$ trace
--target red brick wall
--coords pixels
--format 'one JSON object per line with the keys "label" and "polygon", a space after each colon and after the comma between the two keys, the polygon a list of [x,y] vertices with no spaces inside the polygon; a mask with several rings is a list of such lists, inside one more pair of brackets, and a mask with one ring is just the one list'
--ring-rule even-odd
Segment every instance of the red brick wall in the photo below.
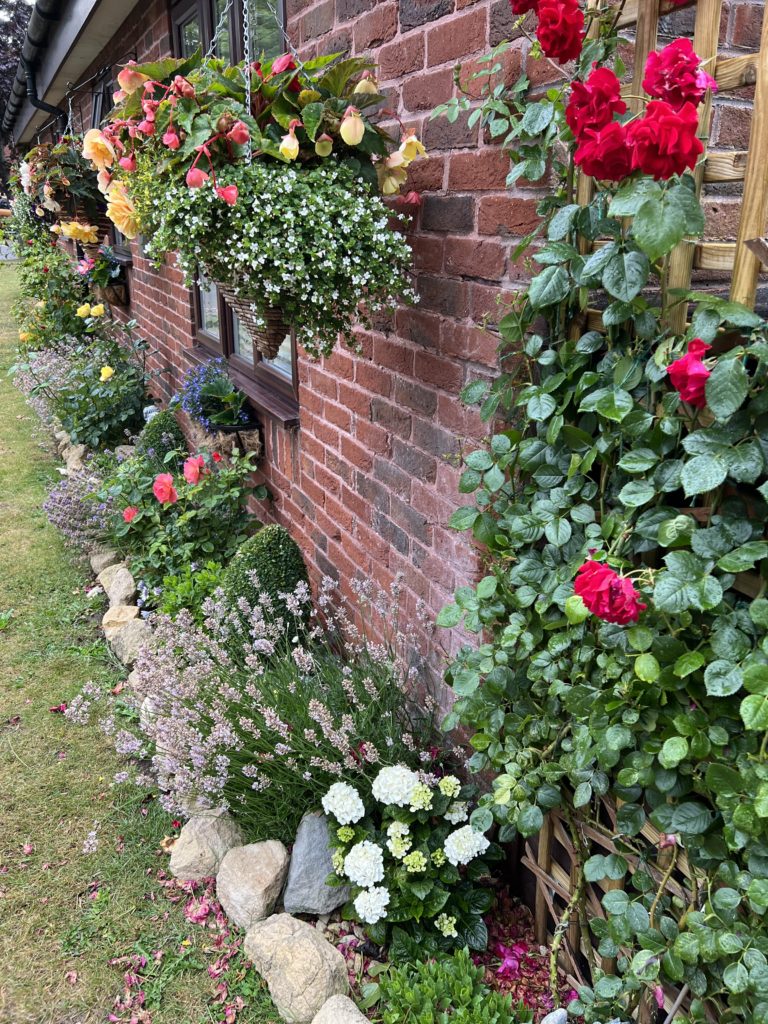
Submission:
{"label": "red brick wall", "polygon": [[[461,406],[457,395],[465,382],[494,369],[499,297],[508,296],[528,274],[524,265],[510,258],[516,241],[534,227],[538,188],[505,189],[508,160],[461,116],[456,124],[428,118],[433,107],[453,95],[453,66],[459,59],[472,69],[475,59],[511,34],[513,20],[505,0],[288,0],[289,35],[304,57],[340,50],[371,54],[380,64],[380,83],[405,126],[416,130],[427,146],[430,158],[413,164],[410,185],[423,193],[424,201],[411,234],[420,302],[416,309],[403,309],[376,331],[360,333],[361,354],[342,349],[318,364],[300,356],[301,429],[288,431],[267,419],[262,472],[276,499],[258,514],[285,524],[301,546],[314,574],[338,574],[343,592],[356,574],[389,585],[396,573],[404,574],[404,615],[411,621],[419,599],[435,613],[459,584],[473,577],[479,564],[468,538],[445,527],[449,514],[459,501],[455,458],[463,439],[483,435],[478,418]],[[193,352],[191,298],[174,267],[155,272],[134,246],[130,312],[151,344],[169,395]],[[117,35],[114,56],[135,44],[140,59],[169,51],[169,35],[164,3],[155,0]],[[728,4],[724,17],[722,45],[732,53],[757,45],[762,0]],[[712,137],[721,148],[744,147],[749,91],[744,90],[718,106]],[[550,64],[528,58],[529,41],[522,37],[503,59],[513,78],[523,66],[535,84],[555,74]],[[710,197],[710,218],[728,219],[733,202],[726,186]],[[692,11],[682,11],[664,21],[667,31],[674,36],[690,28]]]}

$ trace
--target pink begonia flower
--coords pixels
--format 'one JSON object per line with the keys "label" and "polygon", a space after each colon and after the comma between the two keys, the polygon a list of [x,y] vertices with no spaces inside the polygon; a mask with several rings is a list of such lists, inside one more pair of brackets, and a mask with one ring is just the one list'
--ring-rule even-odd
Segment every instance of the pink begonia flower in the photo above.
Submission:
{"label": "pink begonia flower", "polygon": [[227,138],[235,144],[242,145],[246,144],[250,138],[250,133],[248,127],[241,121],[236,121],[227,134]]}
{"label": "pink begonia flower", "polygon": [[119,166],[124,170],[130,173],[135,172],[136,168],[136,160],[135,155],[132,151],[130,154],[119,159]]}
{"label": "pink begonia flower", "polygon": [[187,172],[186,179],[186,184],[191,188],[200,188],[208,179],[208,174],[197,167],[193,167]]}
{"label": "pink begonia flower", "polygon": [[238,198],[238,190],[236,184],[232,184],[227,186],[216,186],[216,194],[229,205],[233,207],[236,203]]}
{"label": "pink begonia flower", "polygon": [[169,128],[162,137],[162,143],[172,150],[178,149],[180,145],[180,139],[176,132]]}

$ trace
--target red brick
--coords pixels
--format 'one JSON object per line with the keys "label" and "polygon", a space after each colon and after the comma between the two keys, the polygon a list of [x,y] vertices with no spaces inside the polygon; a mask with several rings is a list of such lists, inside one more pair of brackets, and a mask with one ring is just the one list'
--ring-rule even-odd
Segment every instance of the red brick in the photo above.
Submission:
{"label": "red brick", "polygon": [[355,369],[355,380],[362,388],[387,398],[391,392],[392,386],[392,375],[367,361],[358,358]]}
{"label": "red brick", "polygon": [[478,207],[478,233],[485,235],[522,237],[532,232],[541,220],[535,211],[539,201],[506,195],[492,196],[484,196],[480,199]]}
{"label": "red brick", "polygon": [[510,170],[510,159],[500,148],[487,147],[478,151],[455,154],[450,158],[448,184],[449,190],[466,191],[501,190],[506,187],[506,178]]}
{"label": "red brick", "polygon": [[441,320],[438,315],[419,308],[415,309],[402,309],[397,311],[396,322],[398,333],[402,336],[408,338],[415,343],[424,347],[436,349],[438,344]]}
{"label": "red brick", "polygon": [[416,375],[417,379],[432,387],[459,392],[464,382],[464,377],[462,367],[454,361],[428,352],[417,352],[415,362]]}
{"label": "red brick", "polygon": [[427,66],[434,66],[445,62],[460,60],[486,46],[487,30],[487,17],[485,8],[480,8],[461,16],[445,20],[429,30],[427,36]]}
{"label": "red brick", "polygon": [[498,366],[498,358],[497,349],[499,342],[499,336],[475,326],[462,325],[450,320],[446,320],[442,323],[440,346],[440,352],[444,355],[494,367]]}
{"label": "red brick", "polygon": [[384,366],[401,373],[412,374],[413,362],[413,352],[405,347],[401,342],[385,338],[376,338],[374,342],[374,362],[380,366]]}
{"label": "red brick", "polygon": [[359,386],[340,383],[339,388],[339,400],[341,404],[353,413],[367,419],[370,415],[370,395],[361,389]]}
{"label": "red brick", "polygon": [[504,246],[493,242],[459,238],[448,238],[446,242],[445,269],[447,273],[490,280],[500,280],[504,274],[506,262],[506,250]]}
{"label": "red brick", "polygon": [[366,447],[369,451],[380,454],[385,454],[389,452],[390,448],[390,437],[388,432],[385,428],[378,424],[358,420],[355,425],[354,430],[354,435],[359,442]]}
{"label": "red brick", "polygon": [[401,38],[395,42],[382,47],[377,56],[379,78],[383,81],[401,77],[422,68],[424,64],[425,43],[423,32],[417,32]]}
{"label": "red brick", "polygon": [[437,272],[442,270],[445,244],[443,238],[427,237],[423,235],[416,234],[408,237],[408,241],[413,253],[414,267],[418,270]]}
{"label": "red brick", "polygon": [[713,143],[717,148],[732,149],[749,149],[752,120],[752,113],[749,108],[722,105],[718,108],[716,129],[714,134]]}
{"label": "red brick", "polygon": [[445,157],[430,155],[428,159],[420,159],[411,164],[408,171],[407,189],[413,189],[419,192],[429,192],[442,190],[445,170]]}
{"label": "red brick", "polygon": [[354,46],[356,52],[379,46],[393,38],[397,30],[397,3],[392,2],[381,4],[356,22],[354,28]]}
{"label": "red brick", "polygon": [[402,99],[405,109],[410,111],[431,110],[439,104],[443,103],[451,97],[453,90],[453,73],[450,67],[433,72],[423,72],[407,79],[402,88]]}
{"label": "red brick", "polygon": [[[522,55],[519,49],[510,49],[505,53],[500,55],[496,61],[483,61],[479,58],[462,62],[461,79],[463,88],[471,98],[480,98],[490,82],[494,85],[502,79],[506,85],[513,85],[519,77],[522,69]],[[501,64],[501,70],[498,75],[490,76],[482,74],[478,77],[473,77],[479,72],[487,72],[497,64]]]}
{"label": "red brick", "polygon": [[734,7],[732,17],[731,44],[736,47],[745,48],[751,51],[755,51],[759,48],[764,12],[764,3],[758,5],[746,4],[740,4]]}

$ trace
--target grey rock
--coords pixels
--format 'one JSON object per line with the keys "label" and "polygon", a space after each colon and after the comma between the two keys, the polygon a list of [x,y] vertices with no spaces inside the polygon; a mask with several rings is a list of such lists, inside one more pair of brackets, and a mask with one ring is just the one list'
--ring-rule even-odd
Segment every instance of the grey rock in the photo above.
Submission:
{"label": "grey rock", "polygon": [[98,576],[104,569],[117,564],[121,562],[121,557],[115,550],[106,548],[99,548],[90,555],[90,563],[92,571]]}
{"label": "grey rock", "polygon": [[241,928],[246,929],[271,915],[285,880],[290,857],[285,847],[280,841],[270,840],[236,847],[228,851],[220,865],[216,881],[217,897],[228,917]]}
{"label": "grey rock", "polygon": [[241,845],[243,841],[242,831],[226,810],[220,808],[195,815],[184,825],[171,851],[170,870],[174,877],[184,880],[198,880],[216,875],[223,858],[231,848]]}
{"label": "grey rock", "polygon": [[541,1024],[566,1024],[568,1017],[568,1011],[564,1008],[560,1008],[555,1010],[554,1010],[548,1014],[542,1019]]}
{"label": "grey rock", "polygon": [[142,619],[133,619],[121,628],[111,632],[107,639],[114,654],[125,666],[132,666],[138,657],[141,649],[151,639],[151,629],[148,623]]}
{"label": "grey rock", "polygon": [[349,900],[350,889],[346,886],[336,888],[326,885],[326,878],[333,871],[332,856],[328,834],[328,819],[321,811],[305,814],[300,823],[292,853],[288,878],[283,898],[284,909],[290,914],[328,914]]}
{"label": "grey rock", "polygon": [[84,468],[83,459],[86,453],[86,446],[82,444],[72,446],[63,453],[67,470],[70,473],[82,471]]}
{"label": "grey rock", "polygon": [[313,1020],[312,1024],[367,1024],[368,1020],[349,997],[342,995],[336,995],[327,1001]]}
{"label": "grey rock", "polygon": [[256,924],[247,932],[244,944],[245,952],[267,984],[270,994],[279,1013],[290,1024],[310,1024],[327,1001],[335,995],[348,993],[348,983],[346,965],[341,953],[321,936],[317,930],[308,924],[286,914],[278,914]]}
{"label": "grey rock", "polygon": [[105,592],[108,592],[110,585],[121,568],[127,568],[126,563],[121,561],[112,564],[103,569],[97,576],[97,582],[101,585]]}
{"label": "grey rock", "polygon": [[110,606],[127,605],[131,604],[137,592],[134,578],[128,569],[123,566],[118,566],[117,570],[111,578],[109,585],[105,588]]}

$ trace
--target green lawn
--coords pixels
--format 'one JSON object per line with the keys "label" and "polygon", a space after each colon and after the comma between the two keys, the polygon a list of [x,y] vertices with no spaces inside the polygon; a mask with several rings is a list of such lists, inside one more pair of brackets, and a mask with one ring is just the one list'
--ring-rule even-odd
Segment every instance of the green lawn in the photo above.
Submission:
{"label": "green lawn", "polygon": [[[9,312],[17,291],[14,267],[0,264],[0,965],[0,1023],[7,1024],[103,1024],[122,990],[122,966],[110,966],[109,960],[141,951],[151,956],[145,986],[152,1024],[209,1024],[223,1020],[222,1007],[213,1002],[215,984],[204,969],[217,955],[208,951],[210,932],[186,922],[180,905],[167,902],[154,873],[168,866],[158,842],[171,829],[170,820],[145,792],[111,785],[114,774],[123,766],[95,725],[75,727],[48,709],[74,697],[87,679],[114,686],[126,673],[112,661],[96,627],[101,611],[86,599],[87,568],[65,546],[40,509],[47,489],[59,476],[47,436],[8,377],[17,333]],[[225,974],[231,1000],[240,995],[248,1005],[237,1016],[238,1024],[267,1024],[279,1019],[254,974],[240,964]],[[96,822],[100,842],[95,853],[83,855],[83,843]]]}

